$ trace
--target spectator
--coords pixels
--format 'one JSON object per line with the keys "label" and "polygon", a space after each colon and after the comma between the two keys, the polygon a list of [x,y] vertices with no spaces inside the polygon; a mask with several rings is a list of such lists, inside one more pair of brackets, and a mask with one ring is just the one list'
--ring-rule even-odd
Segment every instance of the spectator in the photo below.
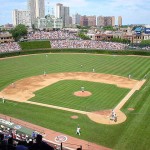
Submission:
{"label": "spectator", "polygon": [[79,48],[94,49],[110,50],[123,50],[125,49],[127,45],[126,44],[111,42],[96,41],[88,40],[51,40],[51,47],[54,48]]}
{"label": "spectator", "polygon": [[25,145],[27,144],[23,141],[19,141],[18,145],[16,146],[16,150],[28,150],[28,149]]}
{"label": "spectator", "polygon": [[4,134],[0,134],[0,150],[7,150],[7,143],[4,139]]}
{"label": "spectator", "polygon": [[22,50],[21,49],[18,43],[16,42],[9,42],[11,43],[6,43],[0,44],[0,53],[13,52],[18,51]]}
{"label": "spectator", "polygon": [[42,135],[38,134],[36,138],[36,143],[34,143],[30,148],[29,146],[29,150],[53,150],[55,149],[43,141],[42,140]]}

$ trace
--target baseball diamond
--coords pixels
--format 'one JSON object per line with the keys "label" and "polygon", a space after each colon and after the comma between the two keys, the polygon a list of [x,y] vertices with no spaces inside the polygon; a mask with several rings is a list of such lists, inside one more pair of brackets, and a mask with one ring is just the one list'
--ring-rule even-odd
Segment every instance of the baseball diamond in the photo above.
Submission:
{"label": "baseball diamond", "polygon": [[[111,149],[121,149],[123,150],[132,148],[135,149],[146,149],[150,146],[148,138],[149,125],[149,112],[150,108],[149,103],[149,96],[150,84],[149,73],[150,59],[149,57],[135,56],[104,55],[88,54],[59,54],[52,53],[48,54],[42,54],[16,57],[0,59],[0,96],[1,100],[0,105],[0,113],[49,129],[74,137],[104,146]],[[81,135],[79,136],[75,134],[76,126],[80,123],[81,131]],[[117,120],[111,119],[112,111],[113,109],[116,114]],[[76,96],[75,92],[81,92],[81,95]],[[91,93],[87,96],[82,96],[87,92]],[[3,97],[5,98],[5,103],[1,102]],[[81,91],[81,87],[84,87],[84,92]],[[147,73],[147,79],[143,78]],[[129,74],[131,74],[131,78],[129,79]],[[75,119],[71,116],[77,116]],[[43,72],[47,72],[44,76]],[[128,109],[132,107],[132,111]]]}

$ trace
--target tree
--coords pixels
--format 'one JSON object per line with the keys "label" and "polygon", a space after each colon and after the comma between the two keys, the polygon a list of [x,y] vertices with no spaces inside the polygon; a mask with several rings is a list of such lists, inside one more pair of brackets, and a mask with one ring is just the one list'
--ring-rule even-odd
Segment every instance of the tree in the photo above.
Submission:
{"label": "tree", "polygon": [[112,38],[111,41],[113,42],[117,42],[127,44],[131,43],[130,42],[130,40],[126,39],[116,38]]}
{"label": "tree", "polygon": [[20,24],[18,25],[13,29],[10,31],[10,32],[15,40],[16,41],[18,41],[23,37],[27,35],[27,29],[25,25]]}
{"label": "tree", "polygon": [[88,36],[83,33],[79,33],[78,35],[81,39],[86,40],[91,40]]}
{"label": "tree", "polygon": [[77,25],[76,27],[79,29],[84,29],[82,30],[86,29],[89,29],[91,27],[89,26],[83,26]]}
{"label": "tree", "polygon": [[103,30],[116,31],[116,28],[115,30],[113,26],[105,26],[104,25]]}
{"label": "tree", "polygon": [[140,44],[140,47],[150,46],[150,40],[142,40]]}

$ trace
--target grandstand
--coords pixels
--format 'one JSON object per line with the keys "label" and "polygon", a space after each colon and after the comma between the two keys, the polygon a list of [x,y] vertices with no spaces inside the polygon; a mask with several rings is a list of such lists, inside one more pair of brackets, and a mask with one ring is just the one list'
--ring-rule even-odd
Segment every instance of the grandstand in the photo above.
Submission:
{"label": "grandstand", "polygon": [[[20,147],[20,145],[26,149],[34,150],[37,145],[36,136],[33,137],[33,132],[37,135],[42,135],[43,146],[49,147],[49,149],[62,150],[101,150],[120,149],[124,150],[132,148],[137,150],[146,149],[150,146],[148,138],[142,136],[148,137],[149,129],[148,125],[149,121],[149,92],[150,88],[149,71],[150,61],[149,57],[141,56],[122,56],[125,55],[150,55],[149,51],[131,51],[123,50],[129,45],[112,42],[85,40],[78,39],[76,35],[68,32],[58,31],[47,32],[42,31],[28,34],[28,42],[16,43],[17,42],[0,44],[0,53],[10,53],[9,56],[25,54],[29,54],[30,50],[34,49],[34,55],[26,56],[20,56],[13,58],[0,59],[0,65],[1,69],[0,76],[0,136],[0,149],[14,150]],[[119,111],[115,110],[118,118],[115,121],[110,118],[112,109],[117,107],[124,98],[126,99],[125,103],[119,107]],[[80,123],[81,129],[81,135],[76,135],[76,128]],[[55,54],[54,52],[59,52],[64,49],[71,53],[65,53]],[[144,83],[138,88],[133,88],[141,82]],[[83,52],[86,51],[84,54],[73,54],[79,52]],[[95,53],[110,54],[112,55],[100,55]],[[87,54],[87,49],[94,54]],[[46,54],[35,54],[42,51]],[[73,94],[78,92],[81,96]],[[134,89],[133,95],[129,94]],[[84,86],[85,92],[81,91]],[[86,92],[91,94],[87,97]],[[6,55],[0,54],[3,58]],[[142,139],[143,143],[139,143]],[[24,44],[23,49],[21,46]]]}

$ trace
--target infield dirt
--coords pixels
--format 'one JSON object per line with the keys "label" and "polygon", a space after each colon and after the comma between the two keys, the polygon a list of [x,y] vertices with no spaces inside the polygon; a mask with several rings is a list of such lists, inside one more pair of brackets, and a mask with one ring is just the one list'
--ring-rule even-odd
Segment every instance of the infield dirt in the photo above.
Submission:
{"label": "infield dirt", "polygon": [[[32,104],[34,103],[26,100],[28,100],[35,96],[34,92],[62,80],[79,80],[95,82],[110,84],[113,84],[119,87],[131,89],[130,93],[131,94],[126,96],[126,99],[123,99],[116,108],[115,111],[117,115],[117,122],[111,121],[110,120],[110,116],[111,112],[112,111],[108,110],[93,112],[87,112],[68,109],[68,111],[70,111],[78,113],[85,114],[92,120],[98,123],[107,124],[117,124],[125,121],[126,119],[126,115],[120,111],[120,110],[125,103],[135,91],[139,89],[143,85],[145,81],[139,81],[131,79],[130,80],[127,78],[114,75],[84,72],[79,72],[73,73],[75,72],[72,72],[68,73],[60,73],[50,74],[35,76],[19,80],[12,84],[8,86],[0,92],[0,98],[4,97],[6,99],[21,102],[33,103]],[[37,105],[39,105],[47,107],[53,107],[50,105],[37,103],[33,102]],[[59,107],[55,106],[56,109],[60,109],[64,110],[64,108]],[[67,110],[66,107],[65,110]]]}

